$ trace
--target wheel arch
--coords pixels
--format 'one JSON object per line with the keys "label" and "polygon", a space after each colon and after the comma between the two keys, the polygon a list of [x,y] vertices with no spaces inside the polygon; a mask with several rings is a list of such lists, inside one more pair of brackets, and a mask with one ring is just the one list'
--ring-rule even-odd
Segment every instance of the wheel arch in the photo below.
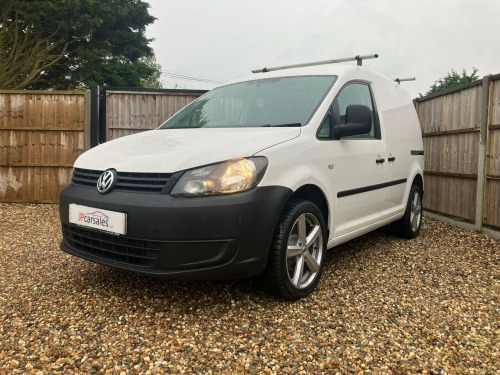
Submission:
{"label": "wheel arch", "polygon": [[424,185],[423,178],[421,174],[417,174],[414,178],[412,184],[413,185],[417,185],[421,188],[422,194],[422,198],[423,200],[424,190]]}
{"label": "wheel arch", "polygon": [[319,209],[322,215],[328,229],[329,227],[329,220],[330,218],[328,201],[324,193],[317,185],[311,184],[306,184],[297,189],[289,199],[302,199],[310,201],[316,205]]}

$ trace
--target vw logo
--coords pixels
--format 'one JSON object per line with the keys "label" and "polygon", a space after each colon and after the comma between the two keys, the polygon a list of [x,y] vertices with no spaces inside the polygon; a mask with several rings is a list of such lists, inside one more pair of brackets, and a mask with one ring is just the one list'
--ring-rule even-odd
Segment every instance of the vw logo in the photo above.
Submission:
{"label": "vw logo", "polygon": [[117,178],[116,171],[113,169],[108,169],[101,174],[97,182],[97,189],[99,193],[104,194],[108,193],[112,188],[116,182]]}

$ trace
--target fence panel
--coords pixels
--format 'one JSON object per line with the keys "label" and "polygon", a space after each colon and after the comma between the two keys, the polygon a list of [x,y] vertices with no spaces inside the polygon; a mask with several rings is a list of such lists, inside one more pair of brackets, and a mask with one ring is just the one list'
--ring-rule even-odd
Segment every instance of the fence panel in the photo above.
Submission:
{"label": "fence panel", "polygon": [[0,202],[57,202],[62,188],[69,182],[73,163],[84,150],[85,109],[83,92],[55,91],[16,91],[8,90],[0,92]]}
{"label": "fence panel", "polygon": [[107,89],[104,91],[105,99],[105,105],[106,141],[147,130],[155,129],[159,125],[185,106],[206,92],[202,90],[160,90],[118,89]]}
{"label": "fence panel", "polygon": [[486,153],[486,176],[483,218],[485,225],[500,228],[500,74],[492,77],[490,88],[490,94],[488,130],[488,137]]}
{"label": "fence panel", "polygon": [[417,102],[417,112],[422,128],[424,147],[426,187],[424,198],[424,208],[430,211],[458,217],[470,221],[475,220],[478,167],[479,137],[482,87],[480,82],[464,89]]}

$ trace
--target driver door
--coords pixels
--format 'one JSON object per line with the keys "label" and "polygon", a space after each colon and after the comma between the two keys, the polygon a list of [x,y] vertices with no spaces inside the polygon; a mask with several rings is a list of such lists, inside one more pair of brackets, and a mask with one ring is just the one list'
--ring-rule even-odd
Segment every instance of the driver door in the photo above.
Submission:
{"label": "driver door", "polygon": [[[381,212],[384,195],[383,184],[387,181],[386,154],[386,143],[382,137],[372,93],[369,84],[361,82],[353,82],[344,86],[334,101],[329,115],[333,126],[345,123],[346,110],[348,105],[355,104],[368,106],[372,113],[372,126],[370,132],[366,134],[346,137],[336,140],[331,140],[333,163],[331,191],[330,202],[334,202],[332,215],[331,238],[338,238],[367,227],[379,221]],[[323,134],[320,129],[319,138]]]}

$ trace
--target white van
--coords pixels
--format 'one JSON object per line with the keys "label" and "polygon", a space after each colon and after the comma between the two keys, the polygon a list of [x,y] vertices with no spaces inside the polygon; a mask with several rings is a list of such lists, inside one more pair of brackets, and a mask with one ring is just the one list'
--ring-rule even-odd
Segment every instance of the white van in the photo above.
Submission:
{"label": "white van", "polygon": [[410,97],[397,83],[362,66],[320,65],[259,73],[221,86],[205,94],[154,130],[114,140],[89,150],[76,160],[71,183],[60,194],[60,211],[63,233],[62,250],[87,260],[123,269],[181,279],[210,279],[243,278],[261,275],[265,285],[273,294],[289,299],[301,298],[311,293],[320,279],[327,249],[390,223],[398,234],[411,238],[418,236],[422,215],[423,178],[423,147],[419,123]]}

